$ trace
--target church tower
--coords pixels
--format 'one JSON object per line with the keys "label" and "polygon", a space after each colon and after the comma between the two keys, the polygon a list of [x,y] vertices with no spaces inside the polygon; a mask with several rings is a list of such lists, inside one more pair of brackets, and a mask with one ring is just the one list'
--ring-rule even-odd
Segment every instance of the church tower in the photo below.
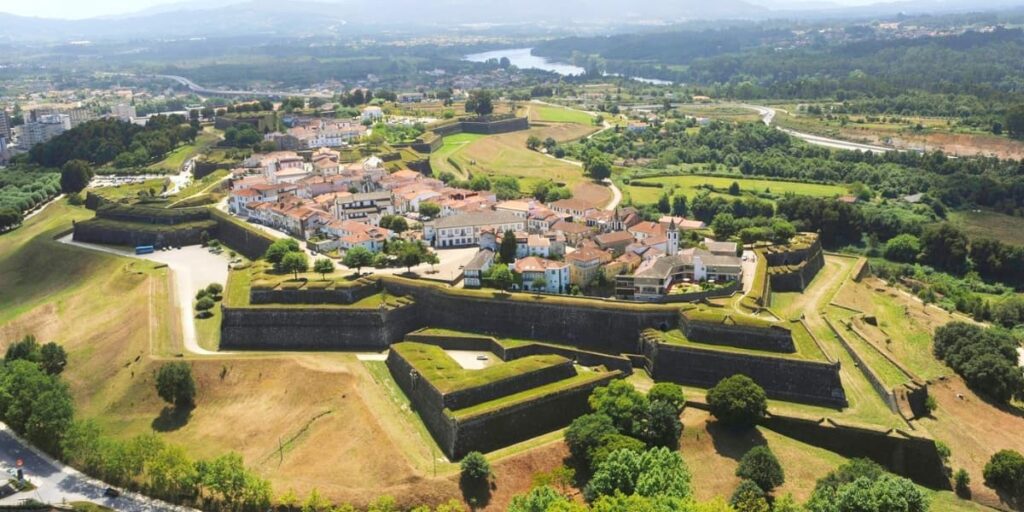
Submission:
{"label": "church tower", "polygon": [[678,253],[679,245],[679,231],[674,219],[672,219],[669,226],[667,235],[668,241],[667,254],[672,257]]}

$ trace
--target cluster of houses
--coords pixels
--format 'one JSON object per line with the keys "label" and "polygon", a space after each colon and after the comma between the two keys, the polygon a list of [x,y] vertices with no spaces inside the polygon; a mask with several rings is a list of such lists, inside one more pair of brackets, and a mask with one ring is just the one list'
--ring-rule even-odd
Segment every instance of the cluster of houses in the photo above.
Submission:
{"label": "cluster of houses", "polygon": [[[356,162],[343,163],[340,153],[325,147],[300,155],[292,150],[255,155],[234,171],[228,204],[231,214],[292,234],[319,252],[345,251],[359,245],[375,253],[398,234],[380,224],[386,217],[403,216],[411,226],[422,226],[402,236],[419,238],[436,249],[479,247],[479,251],[463,269],[464,287],[482,287],[486,274],[497,259],[504,238],[510,234],[516,238],[515,262],[506,262],[521,278],[521,288],[552,293],[569,293],[574,287],[585,288],[599,281],[614,288],[616,296],[641,300],[655,300],[685,283],[739,280],[743,271],[736,244],[707,241],[702,248],[680,249],[680,232],[705,228],[702,222],[668,215],[656,221],[645,221],[638,210],[629,206],[608,211],[576,198],[544,203],[531,199],[498,201],[493,192],[457,189],[408,168],[389,173],[380,157],[369,157]],[[424,203],[437,205],[433,219],[419,213]]]}

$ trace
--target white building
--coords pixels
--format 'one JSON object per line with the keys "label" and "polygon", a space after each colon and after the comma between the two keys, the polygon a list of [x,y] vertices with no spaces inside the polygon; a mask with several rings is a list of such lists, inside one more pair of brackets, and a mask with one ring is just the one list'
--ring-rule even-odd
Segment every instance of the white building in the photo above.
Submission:
{"label": "white building", "polygon": [[381,107],[375,106],[368,106],[362,110],[361,117],[363,121],[375,122],[380,120],[384,118],[384,113]]}
{"label": "white building", "polygon": [[130,122],[137,117],[135,107],[129,104],[122,103],[115,105],[112,109],[112,115],[122,121],[126,122]]}
{"label": "white building", "polygon": [[461,247],[479,245],[481,231],[488,228],[501,233],[509,230],[514,231],[525,231],[526,219],[510,212],[487,211],[458,214],[437,219],[424,225],[424,239],[436,247]]}
{"label": "white building", "polygon": [[570,285],[570,269],[568,263],[544,259],[537,257],[527,257],[516,261],[514,270],[522,276],[523,290],[539,291],[556,294],[561,293],[566,293]]}

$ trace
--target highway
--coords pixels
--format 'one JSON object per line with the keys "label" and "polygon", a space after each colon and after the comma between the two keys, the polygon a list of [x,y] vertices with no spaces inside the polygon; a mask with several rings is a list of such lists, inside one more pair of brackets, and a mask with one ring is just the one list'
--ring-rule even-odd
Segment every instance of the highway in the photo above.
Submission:
{"label": "highway", "polygon": [[291,92],[275,91],[254,91],[215,89],[206,88],[185,77],[174,75],[153,75],[154,77],[166,79],[174,81],[186,87],[191,91],[197,94],[204,95],[229,96],[259,96],[275,98],[295,97],[314,98],[312,97],[330,98],[329,94],[311,94]]}
{"label": "highway", "polygon": [[[860,151],[865,151],[875,153],[883,153],[895,150],[888,147],[858,143],[800,132],[793,130],[775,126],[779,130],[789,135],[802,140],[811,144],[837,149]],[[776,110],[770,107],[746,104],[740,104],[741,107],[757,111],[761,116],[764,123],[768,126],[773,126],[773,122],[776,115]]]}

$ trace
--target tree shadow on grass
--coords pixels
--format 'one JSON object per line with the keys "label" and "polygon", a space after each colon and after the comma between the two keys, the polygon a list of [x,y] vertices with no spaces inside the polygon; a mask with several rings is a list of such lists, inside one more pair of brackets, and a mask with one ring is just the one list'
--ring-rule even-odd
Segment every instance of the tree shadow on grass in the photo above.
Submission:
{"label": "tree shadow on grass", "polygon": [[480,480],[475,480],[460,476],[459,487],[466,502],[470,504],[472,510],[486,508],[489,503],[491,498],[493,485],[490,479]]}
{"label": "tree shadow on grass", "polygon": [[707,432],[712,438],[713,446],[718,454],[738,461],[745,454],[753,447],[767,444],[766,440],[757,428],[739,428],[726,426],[716,421],[707,423]]}
{"label": "tree shadow on grass", "polygon": [[159,432],[170,432],[178,430],[187,424],[190,418],[194,406],[184,406],[180,407],[166,406],[161,411],[157,418],[152,421],[151,425],[153,429]]}

